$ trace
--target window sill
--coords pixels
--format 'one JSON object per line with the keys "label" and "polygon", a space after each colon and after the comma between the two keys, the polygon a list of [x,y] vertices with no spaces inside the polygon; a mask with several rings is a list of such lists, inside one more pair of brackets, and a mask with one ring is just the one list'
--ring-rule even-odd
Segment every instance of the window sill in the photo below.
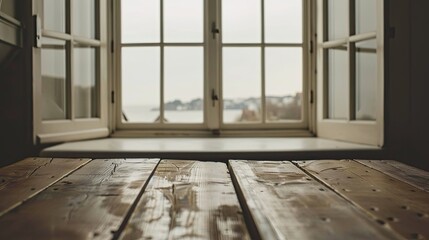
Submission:
{"label": "window sill", "polygon": [[39,155],[43,157],[79,157],[102,158],[148,157],[182,159],[192,159],[218,161],[222,161],[230,159],[286,160],[340,158],[380,158],[382,151],[379,147],[345,142],[314,137],[300,138],[295,137],[291,138],[275,138],[270,138],[108,138],[95,140],[71,142],[61,144],[44,149]]}

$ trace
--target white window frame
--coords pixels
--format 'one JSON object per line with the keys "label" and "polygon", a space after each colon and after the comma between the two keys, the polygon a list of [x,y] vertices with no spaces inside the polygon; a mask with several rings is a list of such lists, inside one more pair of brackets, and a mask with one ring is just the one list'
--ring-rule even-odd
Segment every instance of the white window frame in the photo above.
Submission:
{"label": "white window frame", "polygon": [[[71,32],[67,33],[62,33],[43,29],[43,23],[41,24],[42,28],[36,27],[39,30],[35,37],[40,39],[43,36],[68,41],[70,46],[67,51],[69,50],[68,63],[72,69],[73,49],[73,43],[79,43],[98,48],[96,59],[98,59],[97,73],[98,77],[97,82],[97,118],[80,119],[74,118],[73,96],[73,71],[68,70],[67,77],[70,81],[66,84],[67,100],[67,108],[69,119],[61,120],[43,120],[41,111],[42,107],[42,88],[41,65],[41,48],[34,46],[32,59],[33,63],[33,117],[34,135],[33,137],[35,144],[39,144],[68,141],[86,139],[100,137],[105,137],[109,135],[107,111],[108,111],[107,101],[108,85],[108,46],[107,42],[108,20],[107,18],[108,10],[107,0],[96,0],[99,8],[96,17],[96,24],[99,24],[98,29],[99,40],[78,37],[73,34],[72,8],[70,4],[73,4],[73,0],[66,0],[66,9],[70,14],[68,23],[66,25]],[[43,5],[43,1],[39,0],[33,0],[33,14],[35,16],[35,23],[38,21],[43,22]]]}
{"label": "white window frame", "polygon": [[[317,81],[318,91],[317,116],[317,135],[321,137],[366,144],[381,146],[383,145],[384,101],[384,0],[377,0],[377,28],[375,32],[373,32],[351,35],[343,39],[339,39],[327,42],[325,37],[327,25],[324,21],[325,17],[327,0],[317,0],[317,9],[318,20],[317,27],[318,31],[317,42]],[[377,46],[377,76],[376,117],[376,121],[364,121],[352,120],[352,111],[353,107],[349,106],[349,118],[345,120],[327,119],[328,100],[327,78],[324,73],[324,69],[325,49],[336,46],[347,45],[349,54],[351,43],[375,38]],[[350,92],[354,91],[354,84],[349,84]],[[354,0],[348,0],[349,4],[354,2]],[[351,106],[355,100],[350,99]],[[349,34],[351,29],[346,29]],[[349,59],[349,66],[352,64]]]}
{"label": "white window frame", "polygon": [[[63,34],[46,30],[42,31],[43,36],[72,41],[76,41],[100,47],[99,80],[98,96],[99,100],[98,118],[82,119],[55,120],[43,121],[41,114],[41,77],[40,48],[33,48],[33,100],[34,140],[38,143],[45,143],[85,139],[109,136],[109,126],[118,132],[113,136],[142,136],[151,135],[202,136],[209,135],[221,129],[222,135],[245,136],[260,135],[271,136],[312,136],[316,132],[318,137],[329,138],[373,145],[382,146],[384,135],[384,26],[384,0],[377,0],[377,32],[349,36],[345,39],[330,41],[324,41],[324,0],[318,0],[316,5],[311,1],[303,1],[307,5],[304,9],[304,38],[303,43],[304,55],[309,57],[304,63],[308,65],[304,74],[304,81],[303,102],[308,105],[304,108],[303,122],[299,124],[286,126],[280,122],[261,127],[261,124],[223,124],[219,121],[213,121],[215,115],[221,118],[221,105],[218,101],[214,108],[209,100],[205,97],[205,124],[170,124],[166,127],[140,123],[124,124],[119,121],[121,114],[114,105],[120,106],[120,89],[119,48],[120,22],[118,18],[120,9],[120,1],[100,0],[99,32],[99,41],[90,41],[67,34]],[[375,38],[377,43],[377,76],[377,113],[375,121],[338,120],[327,118],[327,94],[326,84],[327,80],[324,76],[324,51],[326,47]],[[209,95],[214,88],[220,96],[221,74],[220,61],[210,61],[205,58],[205,83],[204,87],[205,96]],[[206,0],[204,25],[207,29],[211,22],[221,23],[220,12],[212,9],[220,9],[220,1],[210,1]],[[204,35],[205,41],[205,56],[216,55],[217,59],[221,59],[221,36],[214,40],[210,37],[211,33],[207,30]],[[42,1],[33,1],[33,15],[42,16],[43,12]],[[108,33],[112,33],[116,54],[108,60],[110,47]],[[106,16],[112,10],[111,20],[115,23],[111,30]],[[313,49],[312,42],[315,42],[317,58],[307,53]],[[117,96],[113,104],[107,104],[111,98],[110,94],[115,92]],[[109,79],[114,76],[112,88],[114,92],[109,91]],[[70,112],[73,112],[72,99],[68,99]],[[108,120],[108,106],[112,106],[112,114]],[[68,92],[69,98],[73,97],[72,88]],[[317,88],[317,98],[313,99],[313,93]],[[108,65],[113,65],[116,67],[109,70]]]}
{"label": "white window frame", "polygon": [[[313,24],[315,20],[314,15],[314,7],[312,1],[303,0],[303,44],[293,44],[303,48],[303,66],[302,119],[295,121],[274,122],[266,123],[222,123],[222,94],[221,87],[222,83],[221,76],[222,40],[221,15],[221,0],[213,1],[209,0],[205,0],[204,21],[204,51],[205,55],[204,60],[205,71],[204,94],[204,124],[193,124],[171,123],[167,124],[151,123],[130,123],[122,122],[121,83],[121,24],[120,19],[121,9],[121,5],[120,1],[115,1],[114,13],[115,17],[114,37],[115,45],[115,54],[114,58],[115,66],[115,73],[114,96],[115,94],[113,127],[115,128],[114,136],[127,137],[127,136],[168,135],[212,135],[212,133],[219,134],[220,129],[221,135],[246,136],[256,135],[261,136],[263,135],[268,136],[272,135],[279,136],[313,136],[315,113],[314,100],[309,98],[311,98],[314,85],[313,76],[315,64],[315,54],[311,54],[313,41],[312,38]],[[220,32],[214,40],[210,31],[210,26],[214,21],[220,28]],[[265,101],[264,84],[264,71],[262,71],[261,103],[263,106]],[[213,106],[210,96],[213,89],[221,99]],[[261,30],[261,34],[264,35],[264,1],[262,0]],[[263,43],[259,44],[250,44],[253,46],[287,46],[292,44],[270,44]],[[212,56],[210,60],[207,56]],[[161,103],[161,112],[163,108]],[[265,64],[262,60],[261,64]]]}

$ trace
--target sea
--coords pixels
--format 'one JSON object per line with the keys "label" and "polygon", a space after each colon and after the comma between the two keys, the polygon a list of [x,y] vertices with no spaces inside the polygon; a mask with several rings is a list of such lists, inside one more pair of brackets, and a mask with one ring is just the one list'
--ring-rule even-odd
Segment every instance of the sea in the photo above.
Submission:
{"label": "sea", "polygon": [[[128,122],[145,123],[153,123],[159,116],[159,111],[151,110],[155,107],[141,106],[123,106],[123,112],[128,120]],[[165,111],[164,116],[168,123],[203,123],[204,119],[203,111],[193,110],[182,110],[180,111]],[[242,110],[238,109],[228,109],[223,111],[223,122],[230,123],[236,122],[237,119],[241,116]]]}

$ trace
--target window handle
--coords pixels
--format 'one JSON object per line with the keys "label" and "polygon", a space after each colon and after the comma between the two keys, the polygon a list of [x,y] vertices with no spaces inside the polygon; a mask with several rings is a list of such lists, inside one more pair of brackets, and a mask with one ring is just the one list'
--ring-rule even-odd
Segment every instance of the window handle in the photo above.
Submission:
{"label": "window handle", "polygon": [[214,108],[215,106],[216,101],[220,100],[219,99],[217,94],[216,93],[215,89],[212,89],[211,100],[212,98],[212,104]]}
{"label": "window handle", "polygon": [[220,32],[218,28],[216,27],[216,23],[214,22],[212,22],[211,29],[213,39],[216,39],[216,34],[219,34]]}
{"label": "window handle", "polygon": [[[41,19],[39,15],[35,15],[33,16],[34,22],[35,31],[34,46],[37,48],[41,48],[42,46],[41,38],[42,34],[42,32]],[[0,6],[1,4],[1,0],[0,1]]]}

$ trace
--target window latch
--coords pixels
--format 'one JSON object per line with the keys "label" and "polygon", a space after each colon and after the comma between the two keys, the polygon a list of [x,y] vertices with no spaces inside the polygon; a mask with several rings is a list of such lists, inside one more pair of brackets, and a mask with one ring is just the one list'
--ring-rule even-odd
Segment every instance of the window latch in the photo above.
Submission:
{"label": "window latch", "polygon": [[215,89],[212,89],[211,100],[212,98],[212,103],[213,107],[215,107],[216,101],[220,100],[219,99],[217,94],[216,93]]}
{"label": "window latch", "polygon": [[219,30],[216,26],[216,23],[214,22],[212,22],[211,29],[213,39],[216,39],[216,34],[219,34],[220,31]]}

